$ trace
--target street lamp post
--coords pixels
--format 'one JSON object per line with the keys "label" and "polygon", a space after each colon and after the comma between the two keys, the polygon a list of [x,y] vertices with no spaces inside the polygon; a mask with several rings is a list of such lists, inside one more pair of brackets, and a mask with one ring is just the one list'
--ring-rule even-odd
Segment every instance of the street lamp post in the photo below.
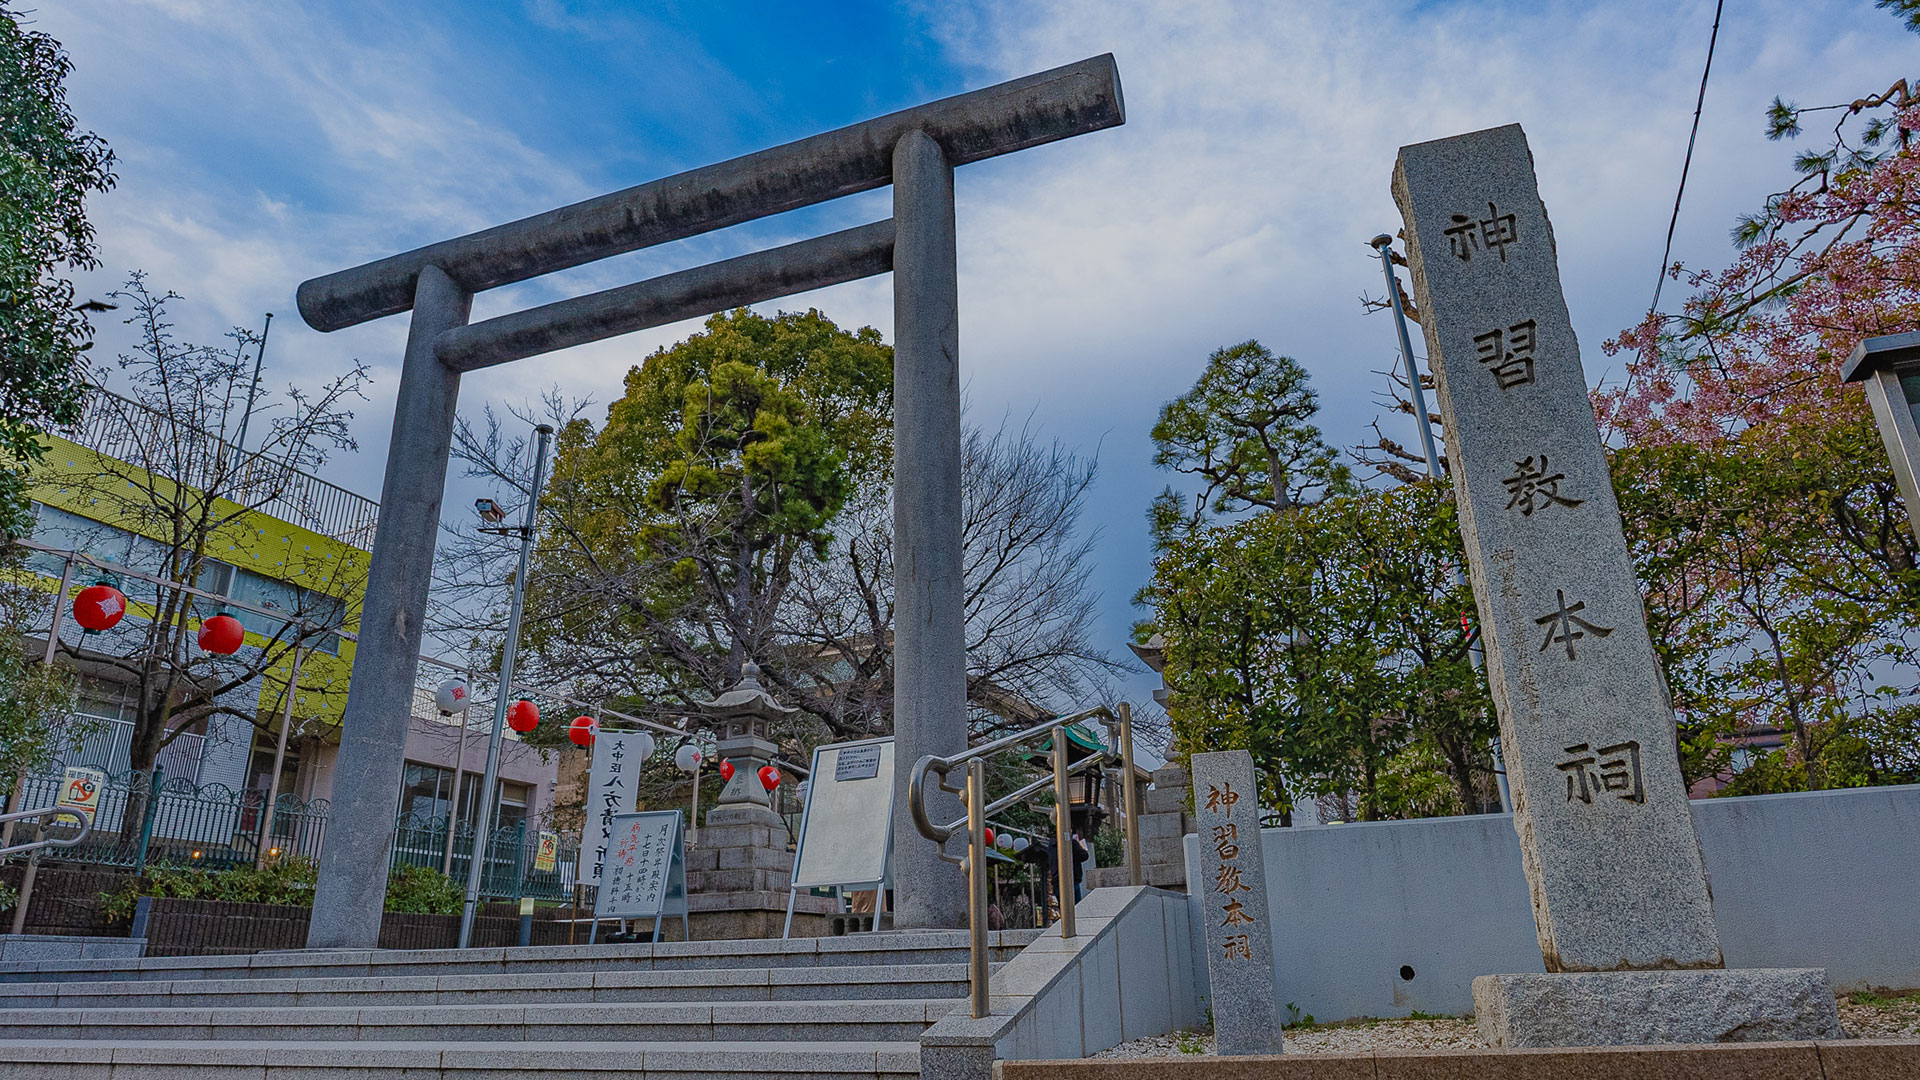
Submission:
{"label": "street lamp post", "polygon": [[1866,338],[1858,344],[1839,369],[1844,382],[1864,382],[1870,406],[1891,461],[1897,485],[1916,533],[1920,535],[1920,331]]}
{"label": "street lamp post", "polygon": [[484,776],[478,797],[481,805],[470,854],[458,943],[459,949],[469,947],[486,852],[496,816],[494,792],[497,783],[504,727],[509,702],[531,550],[535,529],[535,519],[553,427],[543,423],[536,428],[538,437],[535,466],[523,524],[516,529],[510,527],[494,530],[504,535],[518,533],[521,542],[498,683]]}

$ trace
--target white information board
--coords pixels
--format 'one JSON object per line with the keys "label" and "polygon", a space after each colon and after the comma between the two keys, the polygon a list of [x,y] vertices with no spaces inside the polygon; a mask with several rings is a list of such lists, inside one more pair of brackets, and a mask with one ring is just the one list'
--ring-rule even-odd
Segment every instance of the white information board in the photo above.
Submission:
{"label": "white information board", "polygon": [[610,846],[603,865],[603,879],[596,897],[595,916],[599,918],[655,919],[655,941],[663,916],[688,914],[682,812],[675,810],[616,814],[611,829]]}
{"label": "white information board", "polygon": [[640,751],[647,736],[639,732],[616,733],[598,732],[594,744],[585,803],[586,813],[579,853],[577,880],[582,885],[600,885],[603,864],[611,847],[612,830],[616,816],[633,812],[636,804],[638,775],[642,764]]}
{"label": "white information board", "polygon": [[813,753],[808,792],[798,839],[792,885],[794,889],[880,883],[888,879],[894,779],[894,740],[889,738],[820,746]]}

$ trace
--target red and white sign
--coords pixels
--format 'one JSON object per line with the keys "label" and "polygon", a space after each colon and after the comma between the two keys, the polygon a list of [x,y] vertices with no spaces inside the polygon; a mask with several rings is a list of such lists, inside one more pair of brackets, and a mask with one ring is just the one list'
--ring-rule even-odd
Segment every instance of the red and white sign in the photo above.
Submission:
{"label": "red and white sign", "polygon": [[92,815],[98,811],[102,794],[106,785],[106,775],[101,771],[80,767],[67,767],[56,804],[59,809],[79,811]]}

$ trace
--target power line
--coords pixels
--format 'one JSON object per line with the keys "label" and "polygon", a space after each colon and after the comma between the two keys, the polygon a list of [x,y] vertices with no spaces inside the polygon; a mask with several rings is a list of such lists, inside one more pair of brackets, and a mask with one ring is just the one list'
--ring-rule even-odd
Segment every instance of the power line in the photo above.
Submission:
{"label": "power line", "polygon": [[1704,101],[1725,0],[1717,0],[1715,14],[1706,61],[1701,80],[1685,158],[1667,234],[1653,298],[1649,308],[1649,315],[1657,310],[1661,294],[1666,278],[1677,221],[1698,133]]}

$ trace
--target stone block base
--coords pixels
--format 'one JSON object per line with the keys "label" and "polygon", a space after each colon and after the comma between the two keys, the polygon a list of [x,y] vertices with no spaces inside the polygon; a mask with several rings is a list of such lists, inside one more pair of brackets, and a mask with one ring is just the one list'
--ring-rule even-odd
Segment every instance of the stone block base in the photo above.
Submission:
{"label": "stone block base", "polygon": [[115,958],[139,958],[145,955],[146,938],[136,938],[35,934],[0,934],[0,962],[27,962]]}
{"label": "stone block base", "polygon": [[1782,968],[1483,975],[1472,982],[1480,1036],[1494,1046],[1529,1048],[1813,1040],[1843,1038],[1830,981],[1823,969]]}

